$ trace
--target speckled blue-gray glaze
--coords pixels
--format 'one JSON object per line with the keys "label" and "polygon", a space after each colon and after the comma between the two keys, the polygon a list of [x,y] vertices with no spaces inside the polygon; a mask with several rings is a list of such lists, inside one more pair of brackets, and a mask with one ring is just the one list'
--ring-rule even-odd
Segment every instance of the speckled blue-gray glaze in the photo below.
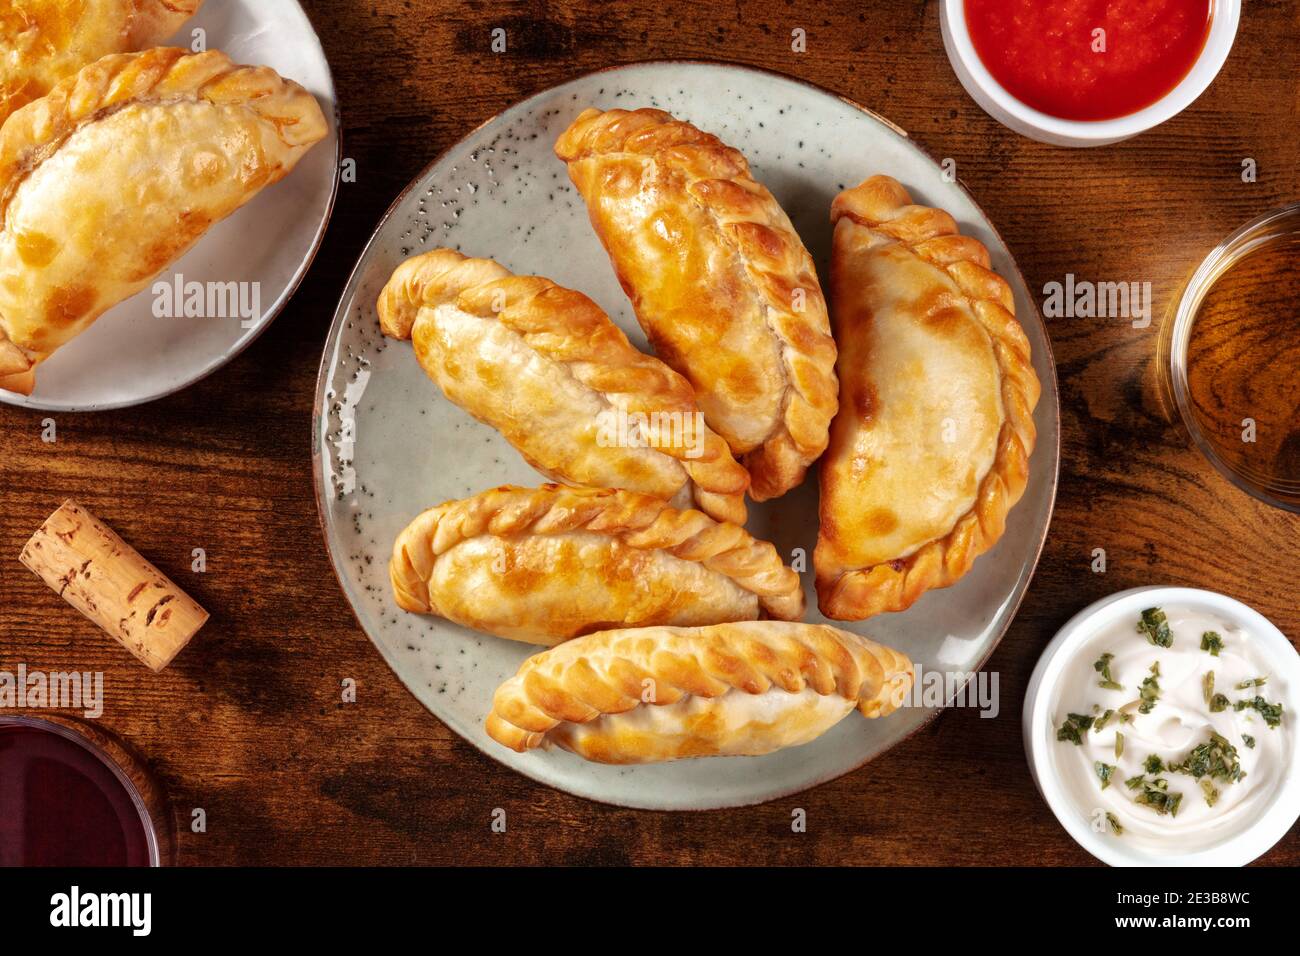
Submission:
{"label": "speckled blue-gray glaze", "polygon": [[[935,712],[911,707],[883,720],[867,721],[854,713],[812,744],[759,758],[720,758],[623,768],[590,764],[564,752],[514,753],[489,740],[482,727],[495,687],[534,649],[395,608],[386,572],[393,539],[423,508],[507,482],[533,486],[541,480],[502,438],[447,401],[419,367],[408,344],[383,340],[373,303],[394,266],[410,255],[442,246],[496,259],[517,273],[544,275],[592,296],[641,347],[645,340],[552,145],[582,108],[657,106],[689,120],[741,149],[790,215],[825,276],[831,198],[876,171],[897,176],[920,202],[942,206],[990,248],[996,269],[1011,282],[1044,388],[1037,414],[1039,440],[1026,497],[1010,517],[1005,538],[955,587],[926,595],[909,611],[849,627],[907,652],[927,670],[970,671],[982,664],[1010,622],[1037,560],[1054,499],[1058,450],[1058,413],[1054,374],[1044,328],[1007,250],[972,199],[915,145],[888,124],[824,91],[775,74],[715,64],[671,62],[634,65],[585,76],[534,96],[504,112],[448,150],[402,196],[365,251],[340,303],[322,361],[315,447],[318,490],[332,559],[360,623],[405,685],[439,720],[495,758],[539,781],[584,797],[630,806],[663,809],[704,809],[748,804],[790,794],[853,769],[907,737]],[[815,473],[802,487],[775,502],[751,507],[750,531],[775,542],[787,559],[799,547],[811,556],[817,530]],[[810,621],[824,620],[816,611],[808,569]]]}

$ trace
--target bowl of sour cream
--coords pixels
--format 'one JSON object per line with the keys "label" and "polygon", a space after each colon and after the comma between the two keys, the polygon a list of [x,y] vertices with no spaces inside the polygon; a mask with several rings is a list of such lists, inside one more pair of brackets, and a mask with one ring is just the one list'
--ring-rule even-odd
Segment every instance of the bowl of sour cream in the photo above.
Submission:
{"label": "bowl of sour cream", "polygon": [[1300,690],[1300,654],[1270,621],[1243,603],[1215,592],[1183,587],[1145,587],[1121,592],[1090,605],[1069,621],[1049,644],[1031,677],[1023,713],[1024,742],[1031,772],[1046,802],[1071,836],[1095,857],[1111,865],[1245,865],[1273,847],[1300,817],[1300,738],[1295,727]]}

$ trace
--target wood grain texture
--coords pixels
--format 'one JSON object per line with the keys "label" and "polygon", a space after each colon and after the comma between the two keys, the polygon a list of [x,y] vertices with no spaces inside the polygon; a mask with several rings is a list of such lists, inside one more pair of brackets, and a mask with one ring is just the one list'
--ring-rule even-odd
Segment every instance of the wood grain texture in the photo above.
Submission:
{"label": "wood grain texture", "polygon": [[[1095,151],[1072,151],[1027,141],[991,121],[960,88],[942,52],[937,3],[906,0],[800,3],[764,0],[682,4],[577,2],[425,3],[412,0],[307,0],[339,85],[346,155],[358,161],[358,183],[345,185],[323,251],[290,307],[244,355],[204,382],[141,409],[57,417],[58,442],[41,441],[42,414],[0,405],[0,667],[104,670],[106,702],[102,723],[147,755],[173,800],[182,864],[394,863],[1090,864],[1058,825],[1028,779],[1018,712],[1033,662],[1057,628],[1084,604],[1119,589],[1156,582],[1208,586],[1245,600],[1299,639],[1297,518],[1258,504],[1218,477],[1161,409],[1154,362],[1159,319],[1177,285],[1207,250],[1240,223],[1300,193],[1300,8],[1291,0],[1251,0],[1228,65],[1212,88],[1182,116],[1137,139]],[[1039,570],[1018,617],[987,667],[1000,673],[1002,712],[990,721],[973,710],[952,711],[869,767],[790,799],[744,810],[675,815],[617,810],[555,792],[501,767],[458,739],[405,691],[353,620],[324,553],[313,499],[309,436],[315,375],[326,330],[349,271],[382,212],[402,187],[440,151],[509,103],[588,69],[660,56],[731,60],[771,68],[820,83],[890,117],[937,157],[950,157],[1015,254],[1032,290],[1072,272],[1082,279],[1153,282],[1156,322],[1140,331],[1121,319],[1050,319],[1062,393],[1062,472],[1056,515]],[[17,563],[23,542],[59,502],[73,496],[99,515],[212,612],[211,622],[162,675],[150,674]],[[1293,831],[1262,862],[1300,864],[1300,832]],[[490,53],[490,29],[507,28],[509,52]],[[340,680],[357,680],[358,702],[340,703]],[[790,31],[807,30],[808,53],[791,53]],[[207,549],[207,573],[189,571],[194,547]],[[1106,548],[1107,573],[1090,572],[1091,550]],[[189,832],[194,807],[207,811],[207,833]],[[794,807],[807,809],[807,833],[790,832]],[[1258,182],[1241,182],[1241,160],[1257,161]],[[491,812],[506,809],[508,832],[492,833]]]}

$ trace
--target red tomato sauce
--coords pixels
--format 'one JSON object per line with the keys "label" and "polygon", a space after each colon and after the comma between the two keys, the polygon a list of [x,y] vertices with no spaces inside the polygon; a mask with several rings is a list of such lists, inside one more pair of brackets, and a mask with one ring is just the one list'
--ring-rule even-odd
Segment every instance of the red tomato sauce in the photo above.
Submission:
{"label": "red tomato sauce", "polygon": [[[964,0],[968,29],[978,56],[999,83],[1020,101],[1047,114],[1069,120],[1104,120],[1131,114],[1162,99],[1189,73],[1204,48],[1212,16],[1212,0]],[[1104,30],[1104,52],[1093,49],[1099,42],[1095,30]]]}

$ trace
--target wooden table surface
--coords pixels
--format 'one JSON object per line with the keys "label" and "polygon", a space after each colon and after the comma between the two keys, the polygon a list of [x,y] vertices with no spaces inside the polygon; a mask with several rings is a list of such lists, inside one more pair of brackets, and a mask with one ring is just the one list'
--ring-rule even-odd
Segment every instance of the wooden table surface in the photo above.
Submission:
{"label": "wooden table surface", "polygon": [[[57,443],[41,442],[42,413],[0,405],[0,669],[103,670],[108,703],[100,723],[143,751],[173,800],[182,864],[632,863],[1089,864],[1034,791],[1022,753],[1019,710],[1032,665],[1055,630],[1084,604],[1119,589],[1158,582],[1209,587],[1250,602],[1296,641],[1299,519],[1257,503],[1218,477],[1161,409],[1154,360],[1159,319],[1180,279],[1229,230],[1300,193],[1300,8],[1291,0],[1253,0],[1224,71],[1206,94],[1178,118],[1130,142],[1086,152],[1050,147],[1014,135],[986,116],[960,88],[942,51],[937,3],[909,0],[797,3],[768,0],[686,3],[311,1],[305,4],[328,53],[341,99],[346,155],[357,160],[357,183],[344,185],[323,250],[295,299],[261,339],[225,369],[179,394],[130,411],[57,416]],[[313,495],[309,440],[315,377],[327,328],[348,273],[387,204],[436,154],[502,108],[578,73],[621,62],[671,57],[742,61],[814,81],[888,116],[937,157],[949,157],[1012,248],[1032,290],[1072,273],[1082,279],[1153,282],[1156,323],[1137,331],[1124,319],[1049,319],[1060,381],[1063,426],[1059,498],[1044,554],[1021,611],[987,667],[1001,673],[1002,711],[994,721],[957,709],[867,767],[803,794],[750,809],[678,815],[612,809],[551,790],[503,768],[451,733],[404,689],[353,620],[324,552]],[[210,609],[213,620],[167,671],[155,676],[74,612],[16,561],[23,542],[64,497],[78,497]],[[1260,862],[1300,864],[1300,830],[1294,830]],[[489,52],[492,28],[507,29],[508,53]],[[357,703],[340,702],[340,680],[357,680]],[[792,808],[807,809],[807,833],[791,833]],[[193,807],[206,811],[206,833],[188,832]],[[205,548],[207,573],[190,573],[190,553]],[[807,53],[790,51],[792,29],[806,29]],[[494,807],[507,809],[508,832],[492,832]],[[1258,181],[1242,183],[1242,159],[1256,160]],[[1106,573],[1089,569],[1097,547],[1108,552]]]}

